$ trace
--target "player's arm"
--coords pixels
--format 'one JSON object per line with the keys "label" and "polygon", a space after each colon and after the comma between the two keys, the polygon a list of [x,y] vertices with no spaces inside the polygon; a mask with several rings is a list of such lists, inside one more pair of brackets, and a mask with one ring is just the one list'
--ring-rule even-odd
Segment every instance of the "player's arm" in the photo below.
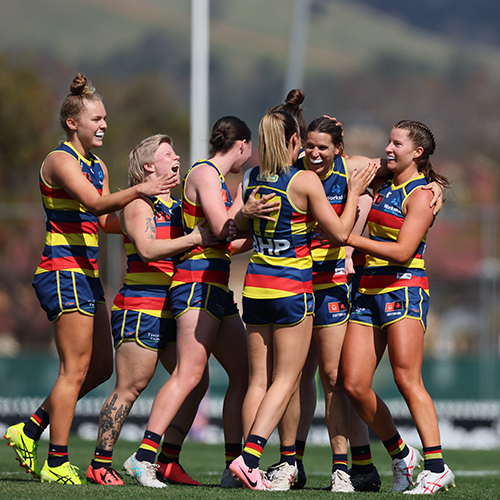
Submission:
{"label": "player's arm", "polygon": [[[377,167],[377,172],[376,177],[378,185],[393,175],[387,168],[387,160],[384,158],[369,158],[364,156],[354,155],[346,158],[346,164],[350,175],[355,169],[359,170],[370,164],[375,164]],[[425,190],[429,190],[432,192],[433,196],[430,202],[430,208],[434,207],[434,215],[436,215],[442,208],[444,201],[444,188],[436,182],[431,182],[426,186],[422,188]]]}
{"label": "player's arm", "polygon": [[196,199],[201,206],[214,235],[220,240],[226,239],[228,235],[228,229],[229,221],[228,212],[222,197],[220,179],[216,171],[208,165],[200,165],[189,174],[188,183],[186,187],[187,193],[189,199]]}
{"label": "player's arm", "polygon": [[253,249],[253,239],[251,238],[240,238],[233,241],[232,240],[231,247],[231,251],[233,255],[246,252]]}
{"label": "player's arm", "polygon": [[432,196],[430,192],[420,189],[416,189],[408,198],[405,203],[406,211],[405,219],[399,233],[397,241],[393,242],[385,242],[377,241],[357,235],[351,234],[348,240],[348,244],[363,252],[379,258],[400,264],[405,264],[414,254],[420,243],[423,239],[434,218],[433,209],[429,206]]}
{"label": "player's arm", "polygon": [[[98,219],[100,228],[106,233],[117,234],[121,234],[121,225],[120,220],[115,211],[98,216]],[[107,196],[110,194],[109,185],[109,177],[107,168],[101,159],[101,164],[103,171],[103,179],[102,196]]]}
{"label": "player's arm", "polygon": [[375,167],[371,166],[359,172],[355,172],[351,178],[348,185],[348,197],[342,213],[340,217],[338,216],[326,197],[322,184],[317,175],[311,171],[301,171],[292,181],[290,189],[292,196],[296,195],[300,205],[307,204],[316,220],[330,240],[341,245],[346,244],[349,235],[354,225],[359,197],[366,189],[372,180],[375,174]]}
{"label": "player's arm", "polygon": [[[363,234],[366,224],[368,216],[372,203],[373,199],[370,193],[367,191],[360,196],[358,202],[358,209],[355,223],[351,233],[359,235]],[[346,274],[349,276],[354,274],[354,267],[352,261],[352,255],[354,248],[348,245],[345,247],[346,259]]]}
{"label": "player's arm", "polygon": [[115,193],[109,193],[101,195],[82,173],[80,166],[74,158],[65,153],[55,152],[48,157],[43,168],[43,174],[49,184],[61,187],[76,200],[86,207],[91,213],[98,216],[122,209],[125,205],[141,196],[150,196],[168,193],[177,184],[177,174],[167,174],[153,181],[142,183]]}
{"label": "player's arm", "polygon": [[218,242],[209,228],[201,228],[201,224],[195,227],[191,233],[174,239],[157,239],[153,208],[150,201],[142,198],[133,201],[123,209],[122,219],[123,229],[133,243],[139,255],[144,262],[151,262],[161,260],[178,254],[198,245],[208,246],[217,244]]}

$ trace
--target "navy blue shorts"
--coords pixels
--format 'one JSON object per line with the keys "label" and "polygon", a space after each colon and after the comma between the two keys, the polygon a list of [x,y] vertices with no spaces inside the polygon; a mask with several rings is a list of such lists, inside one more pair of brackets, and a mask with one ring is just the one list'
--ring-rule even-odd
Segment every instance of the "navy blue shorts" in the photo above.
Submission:
{"label": "navy blue shorts", "polygon": [[35,275],[32,285],[34,289],[42,307],[46,313],[49,321],[54,322],[65,312],[79,312],[94,317],[97,303],[105,303],[104,292],[99,278],[95,278],[89,277],[84,274],[72,271],[49,271]]}
{"label": "navy blue shorts", "polygon": [[238,308],[234,300],[234,295],[232,291],[227,292],[222,288],[213,284],[201,283],[188,283],[186,284],[178,285],[170,289],[171,309],[175,319],[189,310],[201,310],[205,311],[212,317],[220,322],[224,318],[232,317],[239,314]]}
{"label": "navy blue shorts", "polygon": [[269,325],[284,326],[293,326],[303,321],[306,316],[314,314],[314,295],[309,293],[303,293],[288,297],[273,299],[256,299],[243,297],[243,319],[244,323],[250,326],[265,326]]}
{"label": "navy blue shorts", "polygon": [[350,319],[350,322],[376,327],[382,329],[396,322],[406,318],[412,318],[420,321],[425,333],[427,326],[427,317],[429,305],[429,296],[424,289],[417,287],[406,287],[398,290],[380,294],[372,295],[357,293],[353,301]]}
{"label": "navy blue shorts", "polygon": [[141,346],[154,351],[161,351],[168,344],[176,341],[176,323],[174,319],[170,318],[162,318],[147,314],[141,311],[127,310],[114,310],[111,314],[111,323],[115,349],[124,342],[135,342]]}
{"label": "navy blue shorts", "polygon": [[350,306],[349,297],[349,289],[348,285],[339,285],[314,291],[315,303],[315,308],[314,327],[326,327],[339,325],[347,321],[349,317]]}

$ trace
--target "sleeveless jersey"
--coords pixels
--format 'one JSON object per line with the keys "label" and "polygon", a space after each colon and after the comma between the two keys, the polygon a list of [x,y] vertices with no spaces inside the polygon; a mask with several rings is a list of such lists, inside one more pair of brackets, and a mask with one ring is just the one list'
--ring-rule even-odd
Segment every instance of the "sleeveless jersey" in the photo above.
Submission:
{"label": "sleeveless jersey", "polygon": [[[174,264],[175,258],[169,258],[155,262],[144,262],[140,257],[134,245],[128,236],[123,232],[123,236],[127,257],[127,271],[124,285],[117,295],[113,303],[112,310],[129,310],[140,311],[156,317],[171,317],[170,307],[167,303],[168,292],[174,270]],[[181,207],[180,202],[173,197],[168,205],[158,197],[150,197],[154,211],[154,221],[156,229],[156,239],[169,240],[183,235]]]}
{"label": "sleeveless jersey", "polygon": [[256,299],[271,299],[287,297],[302,293],[312,293],[312,260],[310,252],[311,234],[315,221],[311,213],[300,210],[294,206],[289,197],[289,187],[292,180],[300,171],[293,167],[287,173],[266,178],[260,174],[258,166],[245,173],[244,188],[244,201],[246,202],[253,189],[260,186],[257,196],[261,197],[274,192],[277,196],[270,201],[280,201],[280,208],[271,214],[275,222],[259,219],[253,220],[253,244],[254,250],[247,269],[243,291],[243,296]]}
{"label": "sleeveless jersey", "polygon": [[[207,247],[194,247],[183,256],[176,267],[172,281],[172,287],[187,283],[205,283],[214,285],[229,291],[228,287],[231,258],[231,244],[224,241],[215,246]],[[215,169],[220,179],[221,195],[228,211],[233,202],[223,175],[217,166],[209,160],[200,160],[188,170],[183,180],[183,197],[182,202],[184,230],[186,234],[191,233],[196,225],[204,219],[205,215],[201,205],[193,203],[186,197],[186,186],[190,173],[200,165],[208,165]]]}
{"label": "sleeveless jersey", "polygon": [[[347,283],[347,277],[345,269],[345,247],[336,245],[329,241],[325,235],[318,231],[313,231],[311,245],[311,253],[313,261],[313,289],[316,290],[324,289]],[[326,175],[320,177],[326,195],[330,203],[339,217],[344,209],[347,198],[348,177],[348,172],[345,160],[342,156],[335,156],[333,166]],[[310,170],[305,157],[299,159],[296,163],[297,168],[305,170]]]}
{"label": "sleeveless jersey", "polygon": [[99,159],[90,152],[88,159],[79,154],[69,143],[65,142],[49,154],[45,159],[40,169],[40,186],[45,214],[46,228],[45,247],[38,267],[35,274],[57,270],[73,271],[92,277],[99,277],[97,260],[98,256],[98,218],[72,197],[61,187],[51,186],[44,180],[42,170],[45,162],[49,156],[55,152],[64,152],[76,159],[82,169],[82,173],[101,195],[103,184],[103,170]]}
{"label": "sleeveless jersey", "polygon": [[[367,294],[374,294],[383,293],[407,287],[420,287],[428,293],[428,282],[423,257],[427,231],[414,254],[403,266],[387,260],[382,259],[366,254],[365,267],[360,281],[359,292]],[[401,185],[397,186],[390,180],[381,185],[376,192],[368,217],[368,223],[370,239],[386,242],[396,242],[405,218],[403,208],[405,201],[412,192],[428,184],[423,174]]]}

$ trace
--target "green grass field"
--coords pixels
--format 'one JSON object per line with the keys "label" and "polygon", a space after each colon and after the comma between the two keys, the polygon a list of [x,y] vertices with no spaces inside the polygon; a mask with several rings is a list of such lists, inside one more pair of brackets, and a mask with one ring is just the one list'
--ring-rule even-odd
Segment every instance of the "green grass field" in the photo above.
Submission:
{"label": "green grass field", "polygon": [[[326,498],[333,493],[321,490],[330,482],[331,454],[328,447],[310,446],[306,448],[305,464],[308,481],[305,489],[301,491],[279,492],[255,492],[247,490],[225,490],[218,487],[224,463],[223,445],[209,445],[187,442],[180,457],[187,472],[202,483],[202,487],[170,486],[166,489],[157,490],[141,487],[131,478],[125,477],[126,486],[120,487],[106,487],[93,485],[69,486],[39,483],[21,469],[14,458],[14,453],[4,442],[0,442],[0,498],[40,500],[45,499],[145,499],[165,498],[182,500],[201,499],[228,499],[257,498],[271,494],[277,497],[291,496],[298,499]],[[457,486],[448,492],[438,493],[440,498],[493,500],[500,498],[500,450],[476,451],[450,450],[445,452],[445,460],[456,475]],[[371,449],[382,479],[382,493],[356,493],[356,498],[367,498],[374,495],[381,500],[402,495],[390,492],[392,480],[389,458],[380,444],[374,443]],[[85,470],[93,454],[94,442],[70,438],[70,456],[72,463]],[[115,450],[113,464],[118,471],[125,459],[136,450],[137,443],[120,441]],[[268,466],[278,458],[278,446],[268,445],[261,462],[262,466]],[[39,453],[41,459],[45,458],[48,446],[47,442],[41,442]]]}

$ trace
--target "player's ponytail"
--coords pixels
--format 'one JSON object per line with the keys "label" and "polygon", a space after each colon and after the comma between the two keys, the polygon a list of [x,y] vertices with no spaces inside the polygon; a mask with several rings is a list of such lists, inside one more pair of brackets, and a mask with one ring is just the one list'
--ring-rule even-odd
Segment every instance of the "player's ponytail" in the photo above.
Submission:
{"label": "player's ponytail", "polygon": [[290,164],[290,160],[288,148],[289,143],[292,136],[299,133],[297,122],[291,114],[285,111],[273,111],[265,115],[262,119],[259,125],[259,139],[258,143],[259,161],[260,172],[264,175],[280,174],[288,171]]}

